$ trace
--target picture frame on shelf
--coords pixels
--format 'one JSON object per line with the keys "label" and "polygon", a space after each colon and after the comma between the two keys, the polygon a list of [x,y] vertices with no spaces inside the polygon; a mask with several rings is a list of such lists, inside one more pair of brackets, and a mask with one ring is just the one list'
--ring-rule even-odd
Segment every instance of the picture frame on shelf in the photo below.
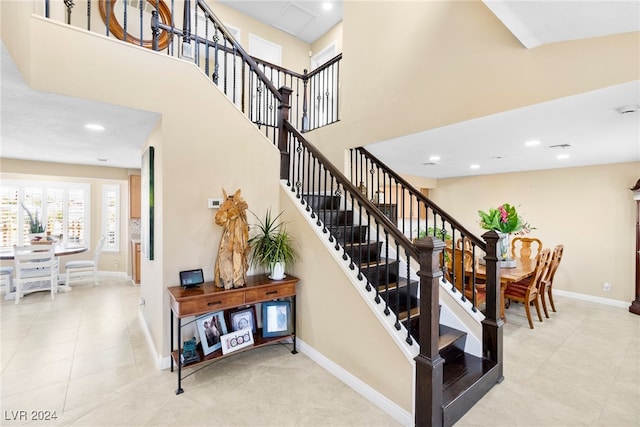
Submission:
{"label": "picture frame on shelf", "polygon": [[219,311],[217,312],[209,313],[200,316],[196,318],[196,324],[200,337],[203,353],[205,356],[221,348],[221,336],[228,333],[223,311]]}
{"label": "picture frame on shelf", "polygon": [[229,322],[231,331],[237,331],[243,329],[250,328],[253,334],[257,332],[256,319],[256,315],[255,306],[251,306],[249,307],[243,308],[232,311],[229,312]]}
{"label": "picture frame on shelf", "polygon": [[289,301],[270,301],[262,303],[262,335],[264,338],[291,335],[291,309]]}
{"label": "picture frame on shelf", "polygon": [[253,334],[250,328],[246,328],[235,331],[226,334],[221,337],[222,351],[223,355],[236,351],[254,344]]}

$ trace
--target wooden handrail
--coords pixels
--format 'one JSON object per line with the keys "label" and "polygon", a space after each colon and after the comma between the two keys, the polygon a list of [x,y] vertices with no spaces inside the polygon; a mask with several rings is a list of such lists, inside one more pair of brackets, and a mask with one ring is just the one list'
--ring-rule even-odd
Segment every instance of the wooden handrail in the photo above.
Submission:
{"label": "wooden handrail", "polygon": [[358,150],[364,153],[388,174],[408,189],[414,196],[448,222],[456,229],[464,233],[465,237],[470,240],[481,249],[486,252],[486,245],[484,241],[477,237],[445,211],[421,193],[411,184],[403,178],[363,147],[359,147]]}
{"label": "wooden handrail", "polygon": [[314,146],[308,141],[304,137],[288,120],[285,125],[285,129],[293,134],[313,155],[351,195],[355,198],[378,223],[382,224],[384,228],[405,251],[413,258],[418,259],[418,252],[413,244],[385,215],[353,185],[349,179],[345,176]]}

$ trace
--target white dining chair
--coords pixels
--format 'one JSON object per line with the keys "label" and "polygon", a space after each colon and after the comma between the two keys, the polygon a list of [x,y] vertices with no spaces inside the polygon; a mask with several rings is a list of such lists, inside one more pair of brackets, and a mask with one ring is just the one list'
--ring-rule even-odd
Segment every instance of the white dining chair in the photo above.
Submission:
{"label": "white dining chair", "polygon": [[53,300],[57,289],[57,261],[54,254],[54,246],[51,244],[47,245],[40,245],[18,246],[14,247],[15,286],[16,290],[15,299],[15,304],[19,303],[21,297],[28,293],[39,291],[49,290]]}
{"label": "white dining chair", "polygon": [[83,280],[92,275],[95,285],[98,285],[97,272],[98,262],[107,236],[102,236],[97,245],[94,252],[93,258],[88,260],[78,260],[70,261],[65,263],[65,270],[66,274],[65,285],[68,288],[71,281],[79,279]]}
{"label": "white dining chair", "polygon": [[8,266],[0,267],[0,287],[4,286],[6,290],[6,294],[9,294],[14,291],[13,278],[14,267]]}

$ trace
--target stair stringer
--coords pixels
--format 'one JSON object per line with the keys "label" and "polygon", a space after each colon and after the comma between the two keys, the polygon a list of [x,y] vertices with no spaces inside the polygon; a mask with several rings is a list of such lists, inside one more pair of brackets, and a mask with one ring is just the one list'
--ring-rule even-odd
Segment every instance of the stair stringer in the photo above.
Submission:
{"label": "stair stringer", "polygon": [[406,330],[403,326],[399,331],[394,327],[395,319],[390,315],[388,316],[383,313],[384,308],[384,304],[379,304],[374,301],[375,291],[368,291],[365,289],[366,279],[357,279],[358,270],[349,268],[351,261],[348,256],[346,261],[343,258],[344,251],[341,245],[339,250],[335,249],[336,243],[328,240],[330,234],[322,232],[323,226],[316,225],[317,218],[311,218],[310,214],[306,210],[307,205],[300,202],[286,185],[286,181],[282,180],[281,183],[293,204],[297,206],[299,211],[324,245],[331,256],[336,261],[355,288],[379,320],[391,337],[396,341],[408,360],[412,360],[420,353],[417,344],[409,345],[405,342]]}

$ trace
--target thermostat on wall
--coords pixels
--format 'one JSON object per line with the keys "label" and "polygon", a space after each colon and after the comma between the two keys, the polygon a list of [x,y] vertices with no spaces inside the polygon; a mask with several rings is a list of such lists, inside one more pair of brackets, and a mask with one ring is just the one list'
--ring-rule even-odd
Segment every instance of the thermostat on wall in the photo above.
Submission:
{"label": "thermostat on wall", "polygon": [[210,198],[212,199],[208,199],[208,208],[215,209],[216,209],[220,208],[223,199],[221,198]]}

